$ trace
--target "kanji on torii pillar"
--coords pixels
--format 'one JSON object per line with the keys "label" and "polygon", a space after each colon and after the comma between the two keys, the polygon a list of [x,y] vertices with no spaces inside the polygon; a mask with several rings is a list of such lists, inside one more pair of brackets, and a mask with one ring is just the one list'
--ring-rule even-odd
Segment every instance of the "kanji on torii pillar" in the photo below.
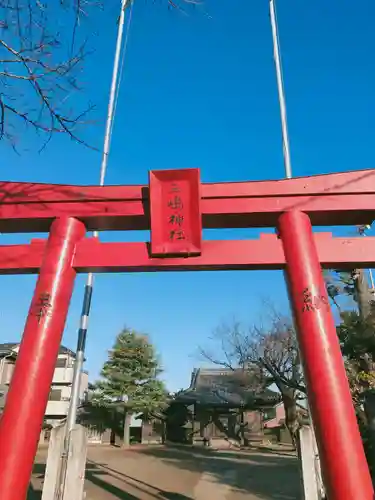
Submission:
{"label": "kanji on torii pillar", "polygon": [[[278,181],[201,184],[198,169],[150,172],[150,186],[112,186],[106,187],[51,185],[30,183],[0,183],[0,232],[49,232],[48,240],[34,240],[28,245],[0,246],[0,274],[39,273],[3,415],[0,422],[0,500],[25,500],[59,346],[63,331],[76,273],[170,271],[285,269],[290,299],[294,314],[311,410],[321,459],[325,485],[330,500],[373,500],[373,488],[360,436],[332,315],[320,267],[348,269],[373,266],[375,261],[375,238],[337,238],[328,233],[313,233],[312,225],[324,226],[368,224],[375,219],[375,170],[360,171]],[[257,240],[226,241],[203,241],[202,228],[237,228],[241,227],[276,227],[279,235],[263,235]],[[151,243],[102,243],[94,238],[84,238],[85,231],[140,230],[151,229]]]}

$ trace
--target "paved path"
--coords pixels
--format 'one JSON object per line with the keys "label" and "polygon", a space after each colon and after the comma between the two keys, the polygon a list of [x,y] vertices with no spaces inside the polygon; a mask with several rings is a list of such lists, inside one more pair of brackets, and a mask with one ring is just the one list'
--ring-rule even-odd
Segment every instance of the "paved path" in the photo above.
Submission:
{"label": "paved path", "polygon": [[[109,447],[91,446],[89,450],[85,484],[86,500],[190,500],[297,500],[301,499],[297,461],[294,457],[260,452],[247,453],[233,452],[203,452],[163,447],[146,447],[142,449],[126,451]],[[32,484],[34,491],[27,500],[41,500],[40,490],[44,469],[45,451],[40,451],[37,457]]]}

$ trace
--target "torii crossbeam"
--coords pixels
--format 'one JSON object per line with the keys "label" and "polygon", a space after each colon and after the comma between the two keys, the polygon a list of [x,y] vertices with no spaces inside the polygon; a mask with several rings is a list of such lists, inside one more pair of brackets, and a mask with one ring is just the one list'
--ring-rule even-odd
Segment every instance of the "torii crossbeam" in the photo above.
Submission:
{"label": "torii crossbeam", "polygon": [[[0,183],[0,232],[49,232],[48,240],[32,240],[29,245],[0,245],[0,274],[26,274],[39,273],[3,415],[0,422],[0,500],[25,500],[26,493],[72,291],[76,273],[167,271],[285,269],[288,289],[295,320],[309,398],[329,500],[373,500],[373,488],[357,424],[343,362],[322,274],[321,268],[345,268],[372,267],[375,262],[375,238],[337,238],[328,233],[312,233],[312,226],[355,225],[371,223],[375,218],[375,170],[370,170],[277,181],[201,184],[198,169],[150,172],[149,186],[120,186],[96,187],[4,182]],[[263,235],[258,239],[235,241],[202,241],[202,229],[275,227],[279,233]],[[103,243],[93,238],[84,238],[85,232],[93,230],[145,230],[151,229],[151,241],[142,243]]]}

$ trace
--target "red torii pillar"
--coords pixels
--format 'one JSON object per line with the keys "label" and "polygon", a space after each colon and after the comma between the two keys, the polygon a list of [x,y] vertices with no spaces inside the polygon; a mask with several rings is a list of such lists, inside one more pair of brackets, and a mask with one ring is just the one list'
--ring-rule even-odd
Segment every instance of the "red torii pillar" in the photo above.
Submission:
{"label": "red torii pillar", "polygon": [[25,327],[3,414],[0,421],[0,500],[25,500],[29,485],[34,460],[37,448],[61,339],[63,332],[76,274],[72,264],[76,243],[85,235],[85,227],[83,223],[73,218],[62,218],[54,221],[51,227],[43,261]]}
{"label": "red torii pillar", "polygon": [[312,414],[322,467],[323,477],[329,500],[373,500],[374,496],[373,486],[360,435],[336,330],[316,249],[309,217],[300,211],[291,211],[283,214],[279,220],[279,232],[285,253],[288,288],[294,315],[308,393],[309,404]]}

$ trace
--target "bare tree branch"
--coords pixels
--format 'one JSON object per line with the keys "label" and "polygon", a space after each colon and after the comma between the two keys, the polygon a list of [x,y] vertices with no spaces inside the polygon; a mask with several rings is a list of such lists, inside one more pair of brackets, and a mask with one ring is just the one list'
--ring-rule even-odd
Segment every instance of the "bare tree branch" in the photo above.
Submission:
{"label": "bare tree branch", "polygon": [[90,147],[81,135],[80,126],[87,125],[86,116],[94,107],[90,103],[81,107],[80,85],[79,78],[86,58],[90,52],[87,48],[88,39],[86,35],[77,36],[77,30],[82,16],[86,14],[85,10],[94,7],[99,7],[98,3],[87,0],[52,0],[46,3],[36,0],[0,0],[0,25],[1,29],[0,48],[0,140],[8,140],[14,148],[23,132],[22,126],[31,127],[42,139],[42,150],[55,133],[64,134],[74,141]]}
{"label": "bare tree branch", "polygon": [[[222,324],[215,331],[210,340],[214,344],[212,349],[200,349],[200,355],[212,363],[232,369],[239,369],[252,372],[252,378],[247,379],[254,384],[254,373],[256,373],[258,381],[265,387],[274,383],[280,391],[285,409],[285,422],[296,444],[300,420],[297,402],[306,391],[295,331],[289,318],[279,314],[273,306],[268,304],[266,309],[267,315],[266,325],[253,325],[247,328],[235,320],[228,324]],[[253,370],[256,365],[259,371]]]}
{"label": "bare tree branch", "polygon": [[[0,140],[7,140],[16,151],[19,138],[24,134],[24,126],[32,129],[42,140],[41,150],[48,144],[53,134],[61,134],[80,144],[96,149],[86,142],[82,135],[82,127],[88,124],[86,117],[95,107],[89,103],[82,105],[82,86],[79,79],[84,67],[87,57],[91,52],[88,48],[88,41],[91,35],[87,23],[83,23],[92,9],[101,9],[105,6],[102,0],[32,0],[0,0]],[[186,7],[195,7],[204,3],[199,0],[162,0],[163,4],[187,14]]]}

